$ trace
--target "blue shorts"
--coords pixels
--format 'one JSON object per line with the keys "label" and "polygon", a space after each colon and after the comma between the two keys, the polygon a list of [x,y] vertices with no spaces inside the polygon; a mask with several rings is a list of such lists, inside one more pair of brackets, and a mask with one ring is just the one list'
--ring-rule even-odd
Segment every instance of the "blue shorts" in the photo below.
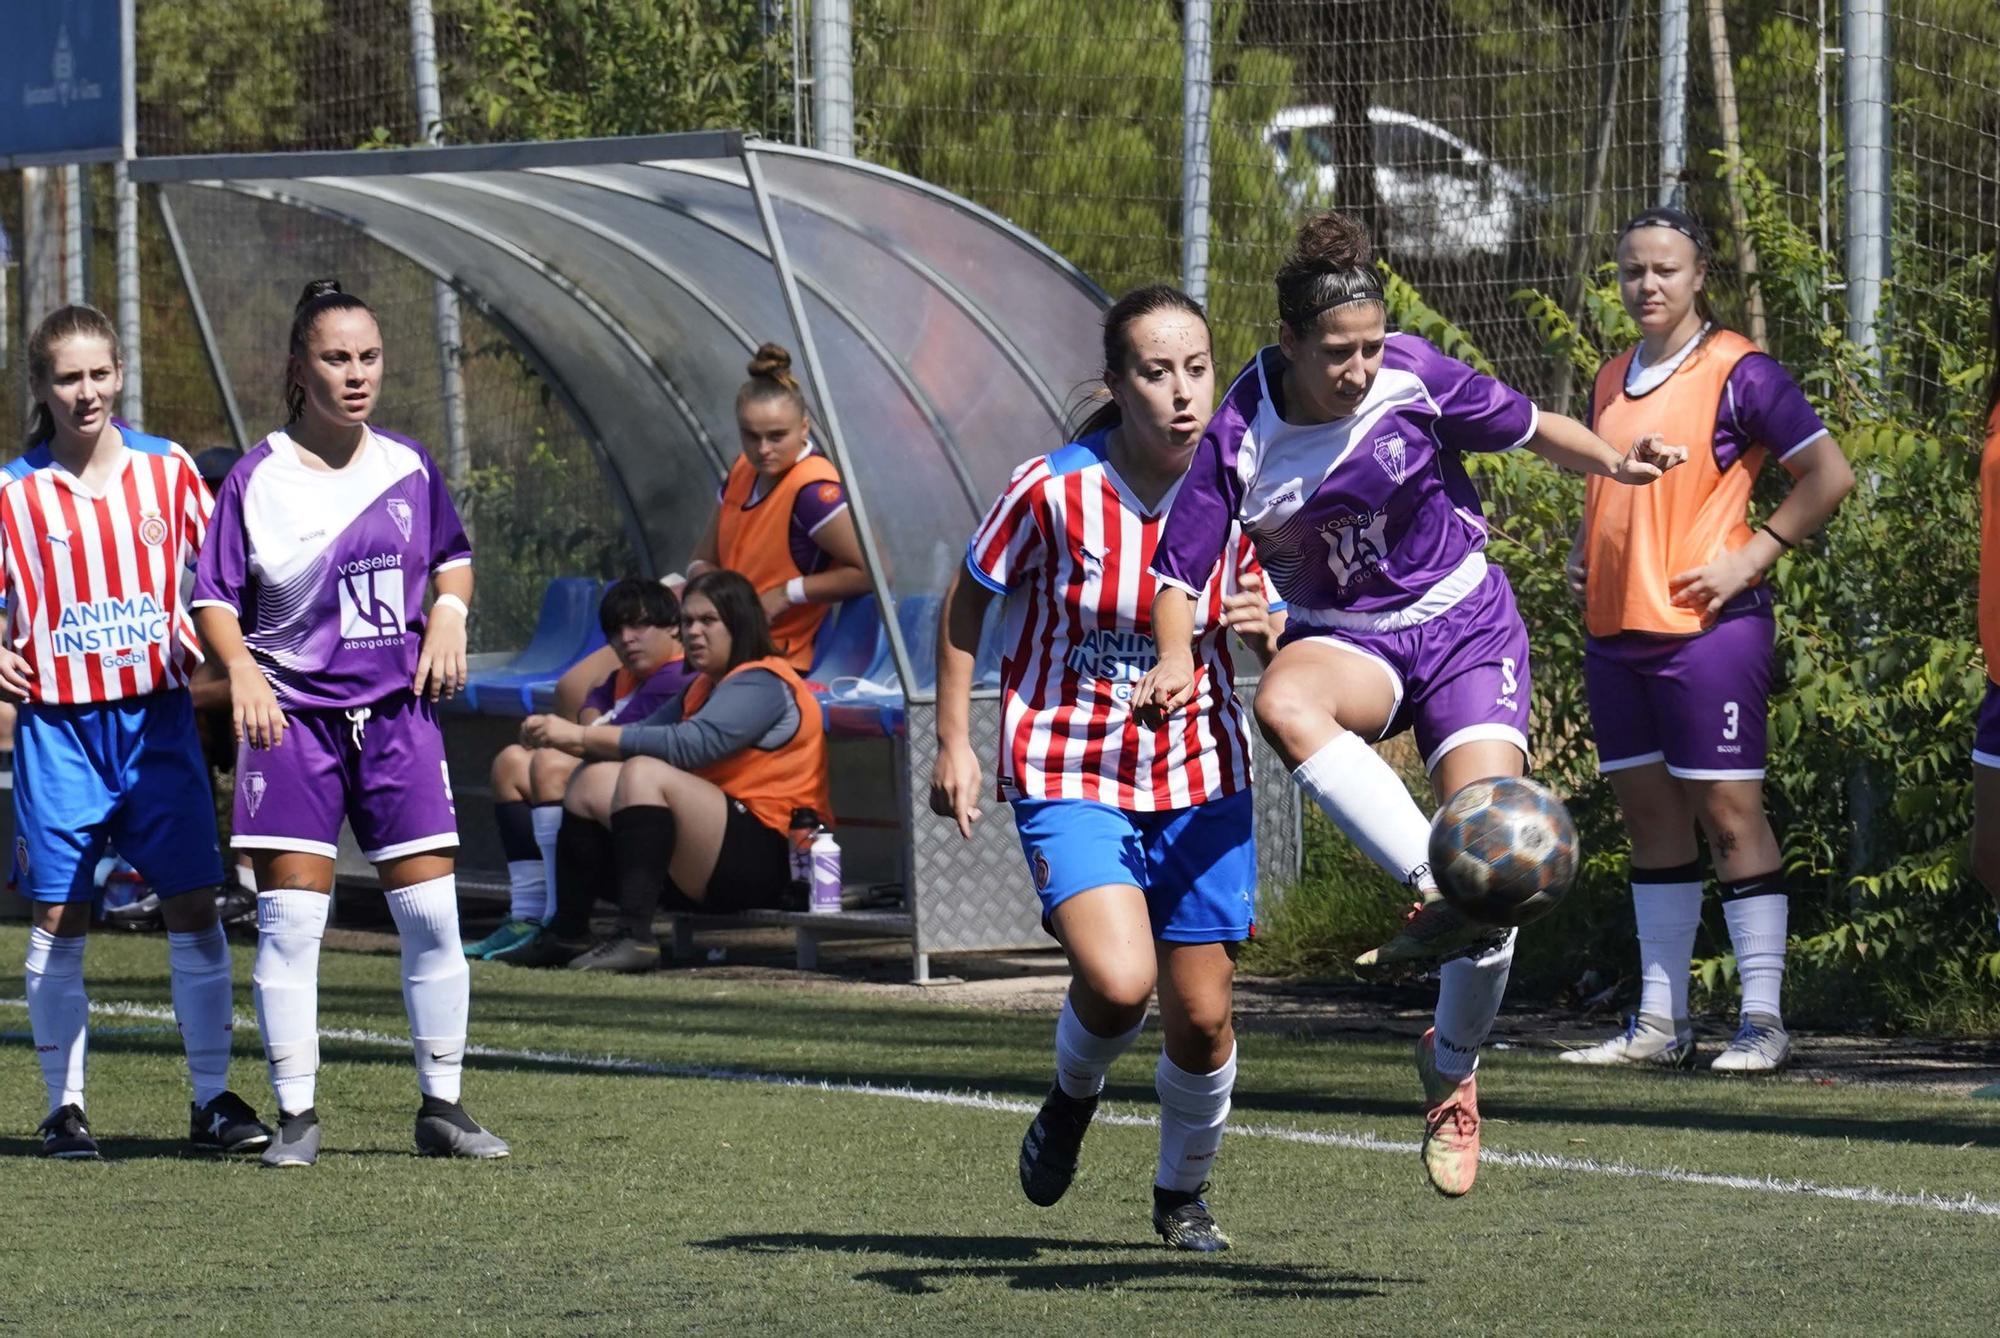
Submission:
{"label": "blue shorts", "polygon": [[1151,813],[1128,812],[1089,800],[1013,800],[1016,823],[1047,924],[1056,906],[1091,887],[1133,885],[1145,894],[1155,940],[1180,943],[1240,942],[1252,936],[1257,872],[1252,793],[1246,790],[1190,808]]}
{"label": "blue shorts", "polygon": [[223,879],[211,782],[197,736],[191,696],[185,689],[170,689],[135,698],[79,705],[29,704],[20,707],[15,734],[15,882],[23,897],[42,902],[89,901],[94,895],[94,874],[108,840],[162,898],[218,886]]}

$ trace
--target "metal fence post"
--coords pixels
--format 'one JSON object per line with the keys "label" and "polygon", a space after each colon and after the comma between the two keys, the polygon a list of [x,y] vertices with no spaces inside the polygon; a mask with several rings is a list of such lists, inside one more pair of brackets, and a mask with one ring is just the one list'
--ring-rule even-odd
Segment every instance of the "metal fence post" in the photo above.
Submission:
{"label": "metal fence post", "polygon": [[1198,302],[1207,302],[1210,233],[1211,129],[1213,94],[1213,32],[1211,0],[1186,0],[1183,9],[1183,68],[1182,257],[1183,287]]}
{"label": "metal fence post", "polygon": [[1687,143],[1690,24],[1690,0],[1663,0],[1660,13],[1658,130],[1661,148],[1660,178],[1657,201],[1660,205],[1679,205],[1684,197]]}
{"label": "metal fence post", "polygon": [[[455,488],[464,484],[470,465],[464,422],[464,395],[462,361],[462,320],[458,299],[450,285],[441,281],[434,284],[434,329],[439,348],[442,405],[446,446],[445,472],[448,482]],[[410,0],[410,20],[415,99],[421,139],[435,146],[444,143],[433,8],[431,0]]]}
{"label": "metal fence post", "polygon": [[141,345],[141,293],[138,192],[129,175],[129,164],[136,155],[136,29],[134,0],[120,0],[121,65],[121,116],[122,156],[114,166],[117,323],[124,364],[121,410],[126,421],[143,430],[143,365]]}
{"label": "metal fence post", "polygon": [[812,102],[815,147],[826,153],[844,156],[854,156],[853,34],[850,0],[813,0],[811,11]]}
{"label": "metal fence post", "polygon": [[1843,124],[1845,145],[1844,262],[1847,274],[1847,338],[1871,353],[1877,346],[1876,325],[1889,264],[1891,197],[1889,148],[1890,78],[1887,0],[1843,0]]}

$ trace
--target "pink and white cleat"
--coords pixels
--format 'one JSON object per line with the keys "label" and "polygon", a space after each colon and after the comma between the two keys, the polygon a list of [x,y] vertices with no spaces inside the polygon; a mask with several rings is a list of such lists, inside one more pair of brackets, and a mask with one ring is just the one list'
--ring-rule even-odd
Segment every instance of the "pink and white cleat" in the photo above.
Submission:
{"label": "pink and white cleat", "polygon": [[1426,1096],[1426,1128],[1420,1156],[1434,1189],[1449,1197],[1461,1197],[1472,1189],[1477,1174],[1480,1144],[1476,1073],[1455,1082],[1438,1072],[1435,1060],[1435,1028],[1426,1031],[1416,1046],[1416,1063]]}

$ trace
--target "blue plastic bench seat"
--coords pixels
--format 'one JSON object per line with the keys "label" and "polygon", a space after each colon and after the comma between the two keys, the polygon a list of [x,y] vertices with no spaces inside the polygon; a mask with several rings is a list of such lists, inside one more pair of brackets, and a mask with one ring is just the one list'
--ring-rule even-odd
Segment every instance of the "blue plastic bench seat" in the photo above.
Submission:
{"label": "blue plastic bench seat", "polygon": [[476,674],[467,683],[463,697],[471,710],[488,715],[522,716],[533,712],[538,688],[551,692],[562,673],[605,643],[597,617],[603,584],[587,577],[562,577],[551,581],[544,594],[534,634],[520,654],[499,669]]}
{"label": "blue plastic bench seat", "polygon": [[[820,693],[828,735],[839,738],[894,737],[905,733],[907,716],[892,651],[878,621],[874,650],[864,671],[851,671],[850,682],[840,682],[841,675],[815,675],[815,681],[828,684]],[[942,596],[932,594],[906,596],[897,600],[897,620],[921,690],[929,691],[934,685],[937,636]],[[988,609],[975,661],[974,685],[983,689],[999,686],[1005,622],[1001,601],[995,601]],[[855,679],[870,685],[899,685],[894,693],[868,689],[856,690]]]}

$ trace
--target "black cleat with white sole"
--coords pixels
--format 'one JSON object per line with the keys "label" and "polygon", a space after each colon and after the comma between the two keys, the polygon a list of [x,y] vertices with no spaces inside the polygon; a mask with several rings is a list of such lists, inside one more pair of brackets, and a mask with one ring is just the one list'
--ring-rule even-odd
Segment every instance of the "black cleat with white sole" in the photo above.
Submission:
{"label": "black cleat with white sole", "polygon": [[499,1159],[510,1155],[509,1144],[476,1123],[459,1104],[425,1096],[416,1119],[414,1134],[415,1149],[418,1155],[475,1159]]}
{"label": "black cleat with white sole", "polygon": [[1229,1238],[1223,1233],[1202,1196],[1208,1186],[1205,1182],[1193,1192],[1172,1191],[1155,1185],[1152,1222],[1155,1229],[1169,1248],[1203,1253],[1227,1251],[1231,1246]]}
{"label": "black cleat with white sole", "polygon": [[98,1145],[90,1133],[82,1108],[74,1104],[66,1104],[51,1113],[38,1129],[41,1139],[40,1155],[65,1160],[90,1160],[99,1158]]}
{"label": "black cleat with white sole", "polygon": [[1054,1085],[1023,1138],[1019,1161],[1020,1184],[1027,1198],[1039,1207],[1050,1207],[1059,1201],[1071,1184],[1079,1164],[1080,1146],[1098,1105],[1098,1097],[1074,1098]]}
{"label": "black cleat with white sole", "polygon": [[196,1149],[229,1153],[244,1153],[263,1150],[272,1142],[272,1131],[259,1120],[253,1108],[233,1091],[225,1091],[203,1106],[190,1105],[190,1141]]}

